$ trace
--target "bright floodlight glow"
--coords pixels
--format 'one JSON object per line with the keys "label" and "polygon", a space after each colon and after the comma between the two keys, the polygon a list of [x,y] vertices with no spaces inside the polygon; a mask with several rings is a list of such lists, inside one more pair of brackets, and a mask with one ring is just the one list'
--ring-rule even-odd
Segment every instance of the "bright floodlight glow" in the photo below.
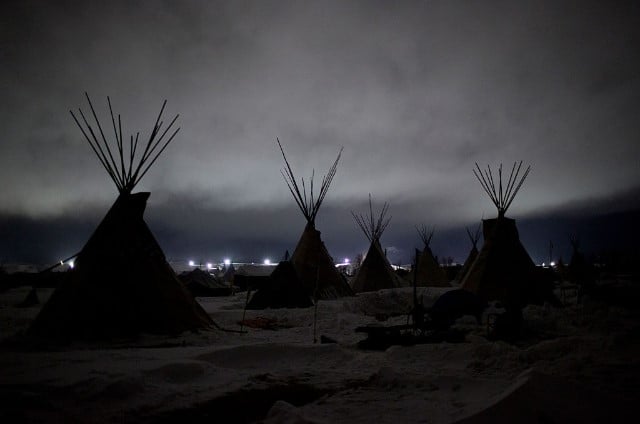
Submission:
{"label": "bright floodlight glow", "polygon": [[189,260],[188,265],[191,266],[195,266],[195,262],[193,260]]}
{"label": "bright floodlight glow", "polygon": [[546,267],[546,263],[544,261],[542,264],[542,267]]}
{"label": "bright floodlight glow", "polygon": [[231,260],[229,259],[224,259],[224,261],[223,261],[226,266],[229,266],[231,264]]}
{"label": "bright floodlight glow", "polygon": [[270,259],[265,259],[263,263],[266,265],[270,265],[271,263]]}
{"label": "bright floodlight glow", "polygon": [[71,261],[69,261],[68,264],[71,269],[73,269],[75,265],[73,260]]}
{"label": "bright floodlight glow", "polygon": [[550,266],[553,267],[557,264],[553,261],[551,263],[550,261]]}
{"label": "bright floodlight glow", "polygon": [[349,258],[345,258],[344,261],[345,264],[349,264]]}
{"label": "bright floodlight glow", "polygon": [[212,263],[207,263],[207,269],[209,269],[209,270],[213,268],[213,267]]}

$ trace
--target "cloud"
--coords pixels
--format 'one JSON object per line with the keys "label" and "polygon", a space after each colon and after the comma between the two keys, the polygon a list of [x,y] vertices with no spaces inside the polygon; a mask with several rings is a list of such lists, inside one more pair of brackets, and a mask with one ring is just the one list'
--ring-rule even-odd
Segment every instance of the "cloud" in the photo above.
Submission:
{"label": "cloud", "polygon": [[[354,209],[371,193],[380,200],[390,200],[395,223],[428,222],[449,227],[493,212],[471,172],[474,162],[496,165],[522,159],[534,169],[512,208],[514,216],[555,208],[566,203],[606,197],[612,190],[624,192],[640,180],[638,130],[640,65],[636,51],[639,39],[638,12],[632,4],[532,2],[453,3],[449,2],[197,2],[111,2],[104,4],[71,1],[55,2],[26,1],[8,7],[2,22],[0,84],[5,97],[0,106],[0,178],[4,183],[0,212],[41,218],[66,216],[76,210],[89,210],[111,202],[116,192],[68,114],[68,108],[86,107],[82,92],[89,91],[106,121],[106,95],[123,115],[126,133],[148,132],[163,99],[168,98],[167,115],[180,113],[180,134],[138,187],[153,192],[153,198],[198,198],[194,206],[234,216],[288,208],[292,202],[279,174],[283,164],[274,140],[280,137],[298,176],[325,173],[341,146],[346,147],[326,206]],[[177,216],[167,215],[166,227],[176,226]]]}

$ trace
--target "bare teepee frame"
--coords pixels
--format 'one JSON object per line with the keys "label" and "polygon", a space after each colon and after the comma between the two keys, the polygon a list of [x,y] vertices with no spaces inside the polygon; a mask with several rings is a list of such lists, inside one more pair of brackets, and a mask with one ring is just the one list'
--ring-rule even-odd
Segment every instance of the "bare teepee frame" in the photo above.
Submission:
{"label": "bare teepee frame", "polygon": [[367,217],[362,214],[356,214],[355,212],[351,211],[352,216],[370,242],[379,241],[379,240],[389,223],[392,217],[386,217],[388,211],[389,205],[387,202],[384,203],[380,212],[379,212],[377,220],[374,217],[374,211],[373,211],[371,194],[369,194],[369,212]]}
{"label": "bare teepee frame", "polygon": [[145,146],[139,145],[140,137],[140,131],[134,136],[130,134],[128,150],[125,145],[123,136],[121,116],[117,114],[117,125],[110,99],[107,97],[111,120],[115,138],[115,142],[107,140],[101,124],[88,94],[84,92],[97,128],[97,132],[85,115],[81,108],[77,109],[80,119],[70,110],[71,115],[100,162],[116,185],[120,194],[129,194],[145,175],[176,135],[181,128],[175,129],[165,141],[165,137],[172,129],[179,115],[174,117],[164,130],[160,133],[164,122],[161,120],[167,101],[164,101]]}
{"label": "bare teepee frame", "polygon": [[[277,142],[285,162],[285,166],[281,173],[296,203],[308,222],[314,226],[317,214],[328,191],[332,181],[336,173],[339,160],[340,160],[343,148],[340,149],[336,159],[326,175],[322,179],[319,193],[314,193],[314,184],[315,170],[313,170],[308,184],[309,186],[307,193],[307,184],[302,177],[299,185],[279,140],[277,138]],[[302,191],[299,187],[302,186]]]}
{"label": "bare teepee frame", "polygon": [[482,170],[476,162],[476,167],[473,171],[475,176],[480,183],[482,187],[498,210],[498,217],[504,217],[506,212],[510,206],[528,175],[530,171],[530,165],[525,169],[521,175],[522,161],[518,162],[514,162],[508,179],[505,185],[503,185],[502,170],[502,164],[499,165],[498,172],[498,176],[497,185],[491,168],[488,164],[486,170]]}

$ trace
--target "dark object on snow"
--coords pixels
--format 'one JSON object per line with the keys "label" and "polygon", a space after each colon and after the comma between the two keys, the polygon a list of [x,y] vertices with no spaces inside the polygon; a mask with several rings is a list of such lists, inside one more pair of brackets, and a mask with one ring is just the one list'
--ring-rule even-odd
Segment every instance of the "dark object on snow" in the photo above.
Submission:
{"label": "dark object on snow", "polygon": [[230,286],[216,280],[216,278],[207,272],[196,267],[193,271],[184,272],[178,276],[179,280],[185,285],[192,295],[196,297],[219,296],[227,296],[231,294],[231,290]]}
{"label": "dark object on snow", "polygon": [[16,306],[20,308],[25,308],[35,306],[39,304],[41,304],[37,295],[37,291],[35,287],[33,287],[23,301]]}
{"label": "dark object on snow", "polygon": [[261,317],[255,317],[257,318],[244,319],[238,323],[243,327],[247,327],[256,329],[277,330],[279,327],[277,319],[273,318]]}
{"label": "dark object on snow", "polygon": [[247,305],[247,309],[284,308],[304,308],[313,306],[313,302],[307,291],[302,284],[294,267],[290,261],[282,261],[278,265],[260,288],[256,291]]}
{"label": "dark object on snow", "polygon": [[359,327],[354,331],[368,334],[367,338],[358,342],[358,348],[368,350],[385,350],[391,346],[395,345],[410,346],[419,344],[438,343],[446,342],[451,343],[460,343],[465,341],[466,330],[451,329],[424,331],[415,332],[415,326],[409,325],[383,326],[369,326]]}
{"label": "dark object on snow", "polygon": [[507,308],[501,313],[497,313],[488,315],[487,320],[488,333],[487,335],[489,340],[503,340],[509,342],[513,342],[521,338],[524,319],[523,320],[522,309],[518,308]]}
{"label": "dark object on snow", "polygon": [[459,318],[466,315],[470,315],[475,317],[480,324],[483,310],[487,307],[487,302],[474,293],[461,289],[456,289],[447,292],[441,295],[427,312],[431,320],[431,325],[435,328],[440,329],[444,329],[449,327]]}
{"label": "dark object on snow", "polygon": [[320,343],[323,344],[334,344],[338,343],[337,340],[334,339],[324,335],[321,335],[320,339]]}
{"label": "dark object on snow", "polygon": [[569,379],[560,375],[548,375],[533,369],[529,369],[516,378],[513,383],[485,404],[469,409],[470,415],[454,422],[457,424],[510,424],[514,423],[525,424],[578,423],[584,424],[632,422],[637,409],[633,397],[598,389],[591,385]]}

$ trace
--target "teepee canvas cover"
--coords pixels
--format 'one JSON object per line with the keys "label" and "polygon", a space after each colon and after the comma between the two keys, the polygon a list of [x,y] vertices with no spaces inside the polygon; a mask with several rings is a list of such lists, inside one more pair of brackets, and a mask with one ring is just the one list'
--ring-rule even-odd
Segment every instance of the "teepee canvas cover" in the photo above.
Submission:
{"label": "teepee canvas cover", "polygon": [[522,163],[514,165],[507,183],[503,188],[502,179],[502,165],[499,169],[499,184],[495,185],[490,167],[483,173],[476,163],[477,172],[473,172],[489,196],[498,209],[498,218],[483,220],[483,229],[484,243],[468,273],[461,282],[462,288],[474,292],[486,300],[499,300],[509,306],[520,307],[533,302],[539,302],[543,295],[537,282],[535,265],[520,241],[515,220],[505,217],[506,211],[510,205],[529,172],[529,166],[524,172],[522,176],[518,179]]}
{"label": "teepee canvas cover", "polygon": [[307,223],[298,243],[291,257],[291,262],[294,267],[302,285],[313,299],[333,299],[354,294],[351,288],[335,266],[334,262],[320,237],[320,232],[315,227],[315,218],[326,195],[337,169],[337,165],[341,155],[341,150],[329,171],[323,179],[319,193],[314,194],[313,173],[308,190],[303,178],[301,182],[302,189],[296,179],[279,140],[277,140],[286,166],[282,173],[286,183],[299,208],[305,217]]}
{"label": "teepee canvas cover", "polygon": [[144,221],[143,216],[149,193],[131,193],[132,190],[177,132],[173,133],[145,168],[145,164],[150,158],[175,120],[165,130],[159,138],[161,111],[146,147],[136,166],[132,163],[136,160],[137,141],[131,141],[127,164],[122,146],[122,131],[118,115],[119,132],[111,113],[116,135],[116,153],[120,163],[114,160],[90,101],[89,102],[103,141],[98,143],[95,133],[80,111],[86,130],[76,120],[92,148],[118,188],[120,195],[79,254],[69,281],[55,291],[34,322],[29,331],[32,336],[62,341],[107,339],[131,336],[142,333],[173,334],[188,330],[208,327],[213,322],[177,278],[166,260],[162,250]]}
{"label": "teepee canvas cover", "polygon": [[294,266],[299,277],[301,283],[313,298],[324,299],[333,299],[341,297],[353,295],[353,292],[344,278],[335,266],[334,262],[321,238],[321,232],[316,229],[314,225],[307,224],[291,257],[291,262]]}
{"label": "teepee canvas cover", "polygon": [[521,306],[532,301],[535,297],[536,270],[535,265],[521,243],[514,219],[503,217],[501,218],[483,220],[483,229],[484,243],[469,271],[462,281],[462,287],[475,293],[487,300],[497,299],[509,305]]}
{"label": "teepee canvas cover", "polygon": [[446,274],[435,258],[430,247],[430,243],[434,232],[433,228],[429,233],[424,225],[422,227],[416,228],[424,245],[424,247],[418,261],[418,269],[416,279],[416,283],[421,286],[442,287],[450,287]]}
{"label": "teepee canvas cover", "polygon": [[396,288],[402,286],[399,276],[394,272],[385,255],[378,240],[371,243],[368,251],[352,283],[352,288],[354,292],[358,293],[362,292],[375,291],[383,289]]}
{"label": "teepee canvas cover", "polygon": [[352,214],[357,223],[370,242],[370,247],[352,283],[352,290],[357,293],[395,288],[402,286],[400,278],[393,270],[384,253],[380,243],[380,238],[390,221],[391,217],[384,219],[388,210],[388,204],[385,202],[376,222],[374,222],[371,195],[369,195],[369,216],[358,215],[352,212]]}
{"label": "teepee canvas cover", "polygon": [[473,234],[467,227],[466,230],[468,235],[471,242],[472,246],[462,268],[459,273],[457,279],[458,281],[462,281],[469,271],[474,262],[477,257],[479,252],[477,246],[480,236],[481,226],[479,225]]}

